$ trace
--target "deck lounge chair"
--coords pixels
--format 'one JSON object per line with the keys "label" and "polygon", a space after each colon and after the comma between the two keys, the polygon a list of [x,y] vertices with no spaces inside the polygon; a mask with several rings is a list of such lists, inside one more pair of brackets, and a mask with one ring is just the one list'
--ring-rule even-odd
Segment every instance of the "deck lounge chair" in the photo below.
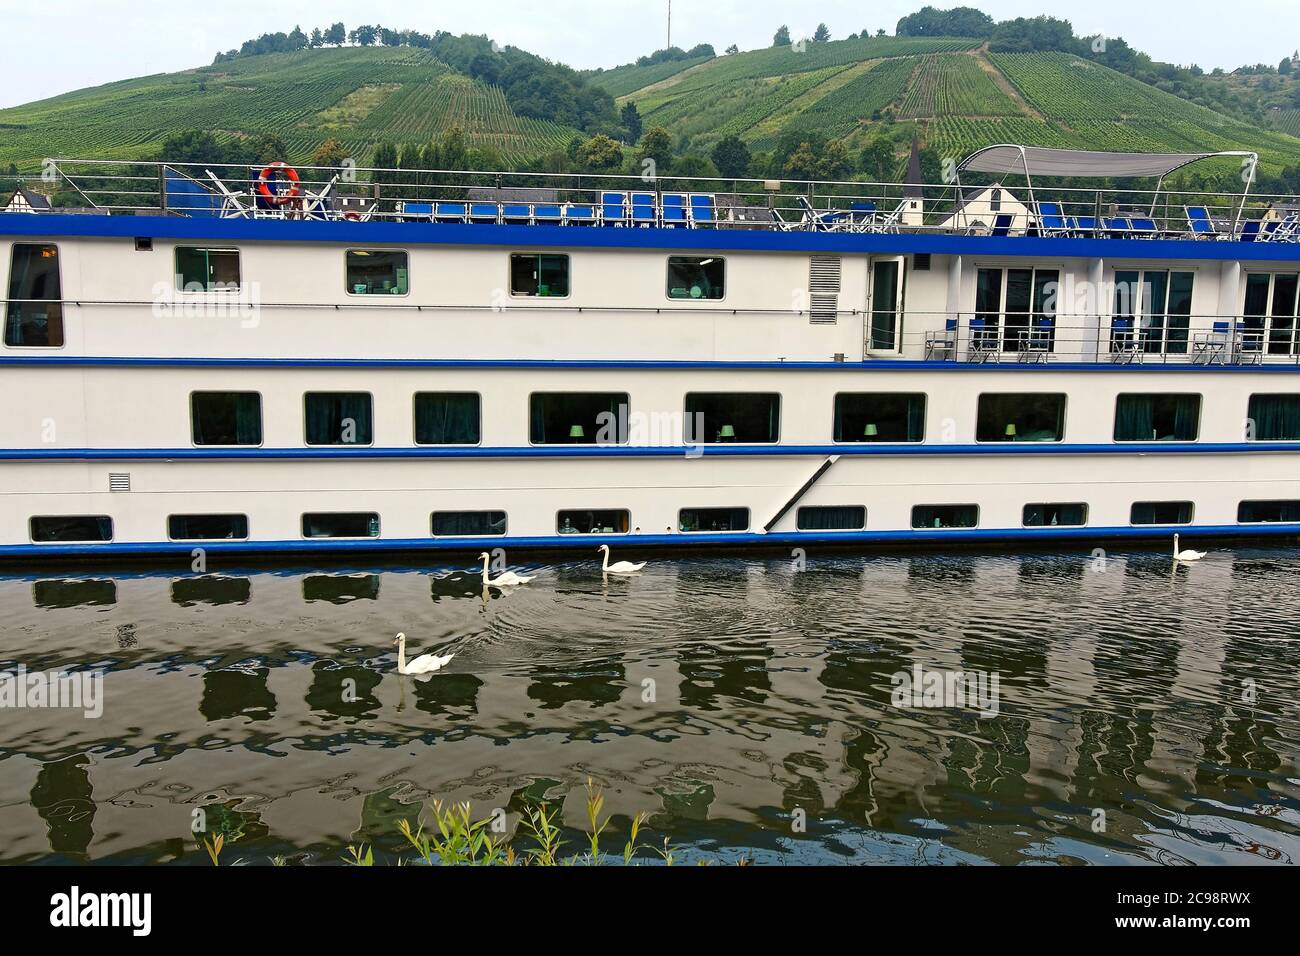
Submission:
{"label": "deck lounge chair", "polygon": [[432,202],[406,201],[399,204],[398,213],[400,220],[418,220],[429,221],[433,216],[434,206]]}
{"label": "deck lounge chair", "polygon": [[1125,238],[1131,236],[1131,228],[1129,220],[1124,217],[1103,217],[1102,222],[1102,228],[1105,234],[1111,238]]}
{"label": "deck lounge chair", "polygon": [[500,207],[495,203],[478,202],[470,204],[469,219],[470,223],[495,223],[499,221],[500,215]]}
{"label": "deck lounge chair", "polygon": [[683,194],[676,194],[671,193],[662,195],[662,220],[665,227],[675,228],[688,226],[689,222],[686,203],[688,198]]}
{"label": "deck lounge chair", "polygon": [[1135,238],[1153,239],[1159,237],[1159,228],[1155,220],[1148,217],[1136,217],[1129,220],[1132,233]]}
{"label": "deck lounge chair", "polygon": [[580,226],[595,225],[598,219],[596,206],[587,204],[570,204],[565,207],[564,214],[564,224]]}
{"label": "deck lounge chair", "polygon": [[515,204],[504,204],[502,208],[502,219],[504,223],[514,225],[530,225],[532,220],[532,207],[528,204],[513,203]]}
{"label": "deck lounge chair", "polygon": [[1242,242],[1251,242],[1255,241],[1259,238],[1261,229],[1261,222],[1258,220],[1247,220],[1241,224],[1240,230],[1238,236],[1238,240]]}
{"label": "deck lounge chair", "polygon": [[1200,239],[1217,237],[1217,230],[1208,210],[1202,206],[1190,206],[1185,208],[1190,230],[1194,238]]}
{"label": "deck lounge chair", "polygon": [[465,222],[467,218],[467,204],[463,202],[436,202],[434,209],[434,219],[439,222]]}
{"label": "deck lounge chair", "polygon": [[627,219],[627,194],[623,192],[601,192],[601,217],[603,224],[618,226],[626,225]]}
{"label": "deck lounge chair", "polygon": [[1038,226],[1040,234],[1046,236],[1064,234],[1068,232],[1068,224],[1062,213],[1060,204],[1056,202],[1037,203],[1037,212]]}
{"label": "deck lounge chair", "polygon": [[1096,236],[1098,231],[1098,219],[1094,216],[1080,216],[1076,217],[1070,217],[1068,221],[1069,227],[1069,231],[1072,235],[1092,238]]}
{"label": "deck lounge chair", "polygon": [[1009,236],[1015,219],[1014,215],[1006,213],[996,215],[990,232],[990,236],[997,237],[1005,237]]}
{"label": "deck lounge chair", "polygon": [[647,227],[655,225],[657,221],[655,205],[655,194],[638,192],[631,195],[631,204],[632,218],[634,225]]}
{"label": "deck lounge chair", "polygon": [[716,225],[716,216],[715,197],[710,194],[692,194],[689,200],[692,224],[697,228],[710,228]]}
{"label": "deck lounge chair", "polygon": [[561,205],[555,204],[535,204],[533,208],[534,223],[538,225],[546,224],[551,225],[560,225],[563,217]]}

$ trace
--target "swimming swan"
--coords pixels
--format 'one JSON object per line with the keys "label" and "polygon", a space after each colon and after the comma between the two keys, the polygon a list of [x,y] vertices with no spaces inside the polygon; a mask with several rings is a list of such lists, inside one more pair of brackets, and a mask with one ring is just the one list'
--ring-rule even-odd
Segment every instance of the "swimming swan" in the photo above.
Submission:
{"label": "swimming swan", "polygon": [[1178,562],[1189,562],[1198,561],[1205,557],[1207,553],[1191,550],[1179,551],[1179,535],[1175,533],[1174,540],[1174,560]]}
{"label": "swimming swan", "polygon": [[522,585],[534,580],[532,576],[523,576],[508,570],[496,578],[491,578],[489,565],[490,557],[486,551],[479,556],[483,563],[482,577],[485,585],[501,588]]}
{"label": "swimming swan", "polygon": [[394,642],[398,647],[398,672],[403,675],[413,676],[434,673],[441,669],[449,663],[455,655],[451,654],[443,655],[428,654],[420,656],[407,663],[405,656],[405,650],[406,634],[398,633]]}
{"label": "swimming swan", "polygon": [[597,549],[603,553],[603,561],[602,572],[620,575],[628,575],[641,571],[646,565],[646,561],[636,564],[625,561],[620,561],[613,564],[609,563],[610,553],[609,546],[603,544]]}

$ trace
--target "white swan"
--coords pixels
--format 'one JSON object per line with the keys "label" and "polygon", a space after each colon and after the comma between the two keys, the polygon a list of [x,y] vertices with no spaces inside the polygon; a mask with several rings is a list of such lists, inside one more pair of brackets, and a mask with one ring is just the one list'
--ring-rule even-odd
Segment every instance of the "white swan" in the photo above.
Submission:
{"label": "white swan", "polygon": [[418,657],[407,663],[405,656],[405,648],[406,634],[398,633],[394,642],[398,647],[398,672],[403,675],[413,676],[433,673],[438,671],[448,664],[454,657],[454,653],[445,655],[426,654]]}
{"label": "white swan", "polygon": [[1176,533],[1174,537],[1174,560],[1177,562],[1189,562],[1198,561],[1205,557],[1207,553],[1191,550],[1179,551],[1179,535]]}
{"label": "white swan", "polygon": [[612,573],[618,575],[628,575],[641,571],[646,565],[646,561],[636,564],[625,561],[620,561],[613,564],[609,563],[610,553],[609,546],[603,544],[597,549],[604,553],[602,571],[606,573]]}
{"label": "white swan", "polygon": [[485,585],[499,588],[512,587],[528,583],[533,580],[533,576],[524,576],[508,570],[496,578],[491,578],[489,569],[490,555],[485,552],[479,556],[483,563],[482,577]]}

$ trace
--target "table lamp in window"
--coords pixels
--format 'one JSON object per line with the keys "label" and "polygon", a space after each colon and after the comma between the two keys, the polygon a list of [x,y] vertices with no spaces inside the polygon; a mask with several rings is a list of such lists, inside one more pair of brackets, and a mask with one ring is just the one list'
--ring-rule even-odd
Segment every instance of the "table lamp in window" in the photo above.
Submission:
{"label": "table lamp in window", "polygon": [[585,438],[585,430],[583,426],[579,424],[573,424],[569,430],[569,436],[571,440],[577,441]]}
{"label": "table lamp in window", "polygon": [[1014,440],[1017,436],[1017,426],[1013,423],[1009,423],[1006,427],[1005,434],[1008,439]]}
{"label": "table lamp in window", "polygon": [[734,441],[736,437],[734,425],[729,424],[725,424],[720,427],[719,436],[719,441]]}
{"label": "table lamp in window", "polygon": [[864,439],[868,441],[873,441],[877,439],[879,435],[878,426],[874,423],[865,424],[864,433]]}

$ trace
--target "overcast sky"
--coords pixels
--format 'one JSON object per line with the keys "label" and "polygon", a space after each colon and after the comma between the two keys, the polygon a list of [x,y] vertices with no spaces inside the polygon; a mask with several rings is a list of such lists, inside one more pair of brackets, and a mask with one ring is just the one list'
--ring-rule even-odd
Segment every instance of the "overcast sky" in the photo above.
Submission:
{"label": "overcast sky", "polygon": [[[114,80],[207,65],[217,51],[231,48],[258,34],[343,21],[349,28],[365,22],[428,32],[479,33],[579,68],[619,65],[665,45],[668,0],[480,0],[415,4],[407,0],[222,0],[214,4],[140,0],[109,6],[102,0],[0,0],[0,108]],[[1227,68],[1263,61],[1273,64],[1300,45],[1300,0],[966,0],[965,4],[939,1],[935,6],[975,5],[998,20],[1044,13],[1071,20],[1078,34],[1120,36],[1161,61]],[[673,43],[685,47],[707,41],[721,51],[734,42],[744,50],[769,45],[776,27],[787,22],[796,36],[811,34],[820,20],[827,23],[836,39],[864,28],[892,31],[899,18],[925,5],[925,0],[673,0]]]}

